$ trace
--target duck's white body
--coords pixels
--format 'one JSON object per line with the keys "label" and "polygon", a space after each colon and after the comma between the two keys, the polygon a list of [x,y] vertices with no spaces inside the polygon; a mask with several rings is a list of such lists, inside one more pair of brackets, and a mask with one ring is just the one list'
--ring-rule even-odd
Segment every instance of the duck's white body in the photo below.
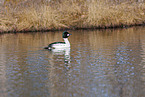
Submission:
{"label": "duck's white body", "polygon": [[54,49],[61,48],[66,48],[70,47],[70,43],[68,39],[69,38],[63,38],[64,40],[64,42],[60,42],[59,44],[59,42],[55,44],[52,44],[52,48]]}

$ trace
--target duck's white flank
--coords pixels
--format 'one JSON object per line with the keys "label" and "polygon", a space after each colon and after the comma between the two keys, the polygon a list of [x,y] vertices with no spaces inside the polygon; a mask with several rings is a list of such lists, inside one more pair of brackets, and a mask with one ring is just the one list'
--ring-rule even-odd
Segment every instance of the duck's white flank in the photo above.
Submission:
{"label": "duck's white flank", "polygon": [[63,38],[65,43],[63,44],[64,43],[53,44],[53,46],[52,47],[56,49],[57,48],[65,48],[70,47],[70,43],[68,39],[69,38]]}

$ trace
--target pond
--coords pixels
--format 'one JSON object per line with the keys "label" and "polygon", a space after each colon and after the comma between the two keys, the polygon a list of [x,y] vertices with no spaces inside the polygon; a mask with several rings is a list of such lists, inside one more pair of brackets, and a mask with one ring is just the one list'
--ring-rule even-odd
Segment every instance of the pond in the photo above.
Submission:
{"label": "pond", "polygon": [[66,50],[63,52],[58,52],[50,51],[42,49],[50,43],[57,41],[63,41],[62,36],[62,31],[46,32],[17,33],[1,34],[0,37],[0,97],[145,97],[145,27],[131,27],[133,28],[119,29],[97,30],[83,30],[69,31],[72,35],[68,38],[71,44],[71,48]]}

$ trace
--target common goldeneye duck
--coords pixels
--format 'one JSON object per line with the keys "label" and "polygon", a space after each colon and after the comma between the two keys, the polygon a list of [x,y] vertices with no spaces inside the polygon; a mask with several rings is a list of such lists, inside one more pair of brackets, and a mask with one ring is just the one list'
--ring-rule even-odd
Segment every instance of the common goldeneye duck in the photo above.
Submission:
{"label": "common goldeneye duck", "polygon": [[64,42],[55,42],[48,45],[48,47],[43,48],[45,49],[49,49],[49,50],[53,49],[66,48],[70,47],[70,43],[68,39],[68,38],[71,34],[66,31],[64,31],[62,35],[62,36],[64,40]]}

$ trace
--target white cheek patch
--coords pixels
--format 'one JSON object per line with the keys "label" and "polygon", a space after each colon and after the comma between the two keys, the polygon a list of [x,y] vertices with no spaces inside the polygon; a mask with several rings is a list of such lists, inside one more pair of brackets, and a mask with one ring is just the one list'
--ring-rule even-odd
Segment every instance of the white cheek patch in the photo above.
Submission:
{"label": "white cheek patch", "polygon": [[66,35],[69,36],[69,34]]}

